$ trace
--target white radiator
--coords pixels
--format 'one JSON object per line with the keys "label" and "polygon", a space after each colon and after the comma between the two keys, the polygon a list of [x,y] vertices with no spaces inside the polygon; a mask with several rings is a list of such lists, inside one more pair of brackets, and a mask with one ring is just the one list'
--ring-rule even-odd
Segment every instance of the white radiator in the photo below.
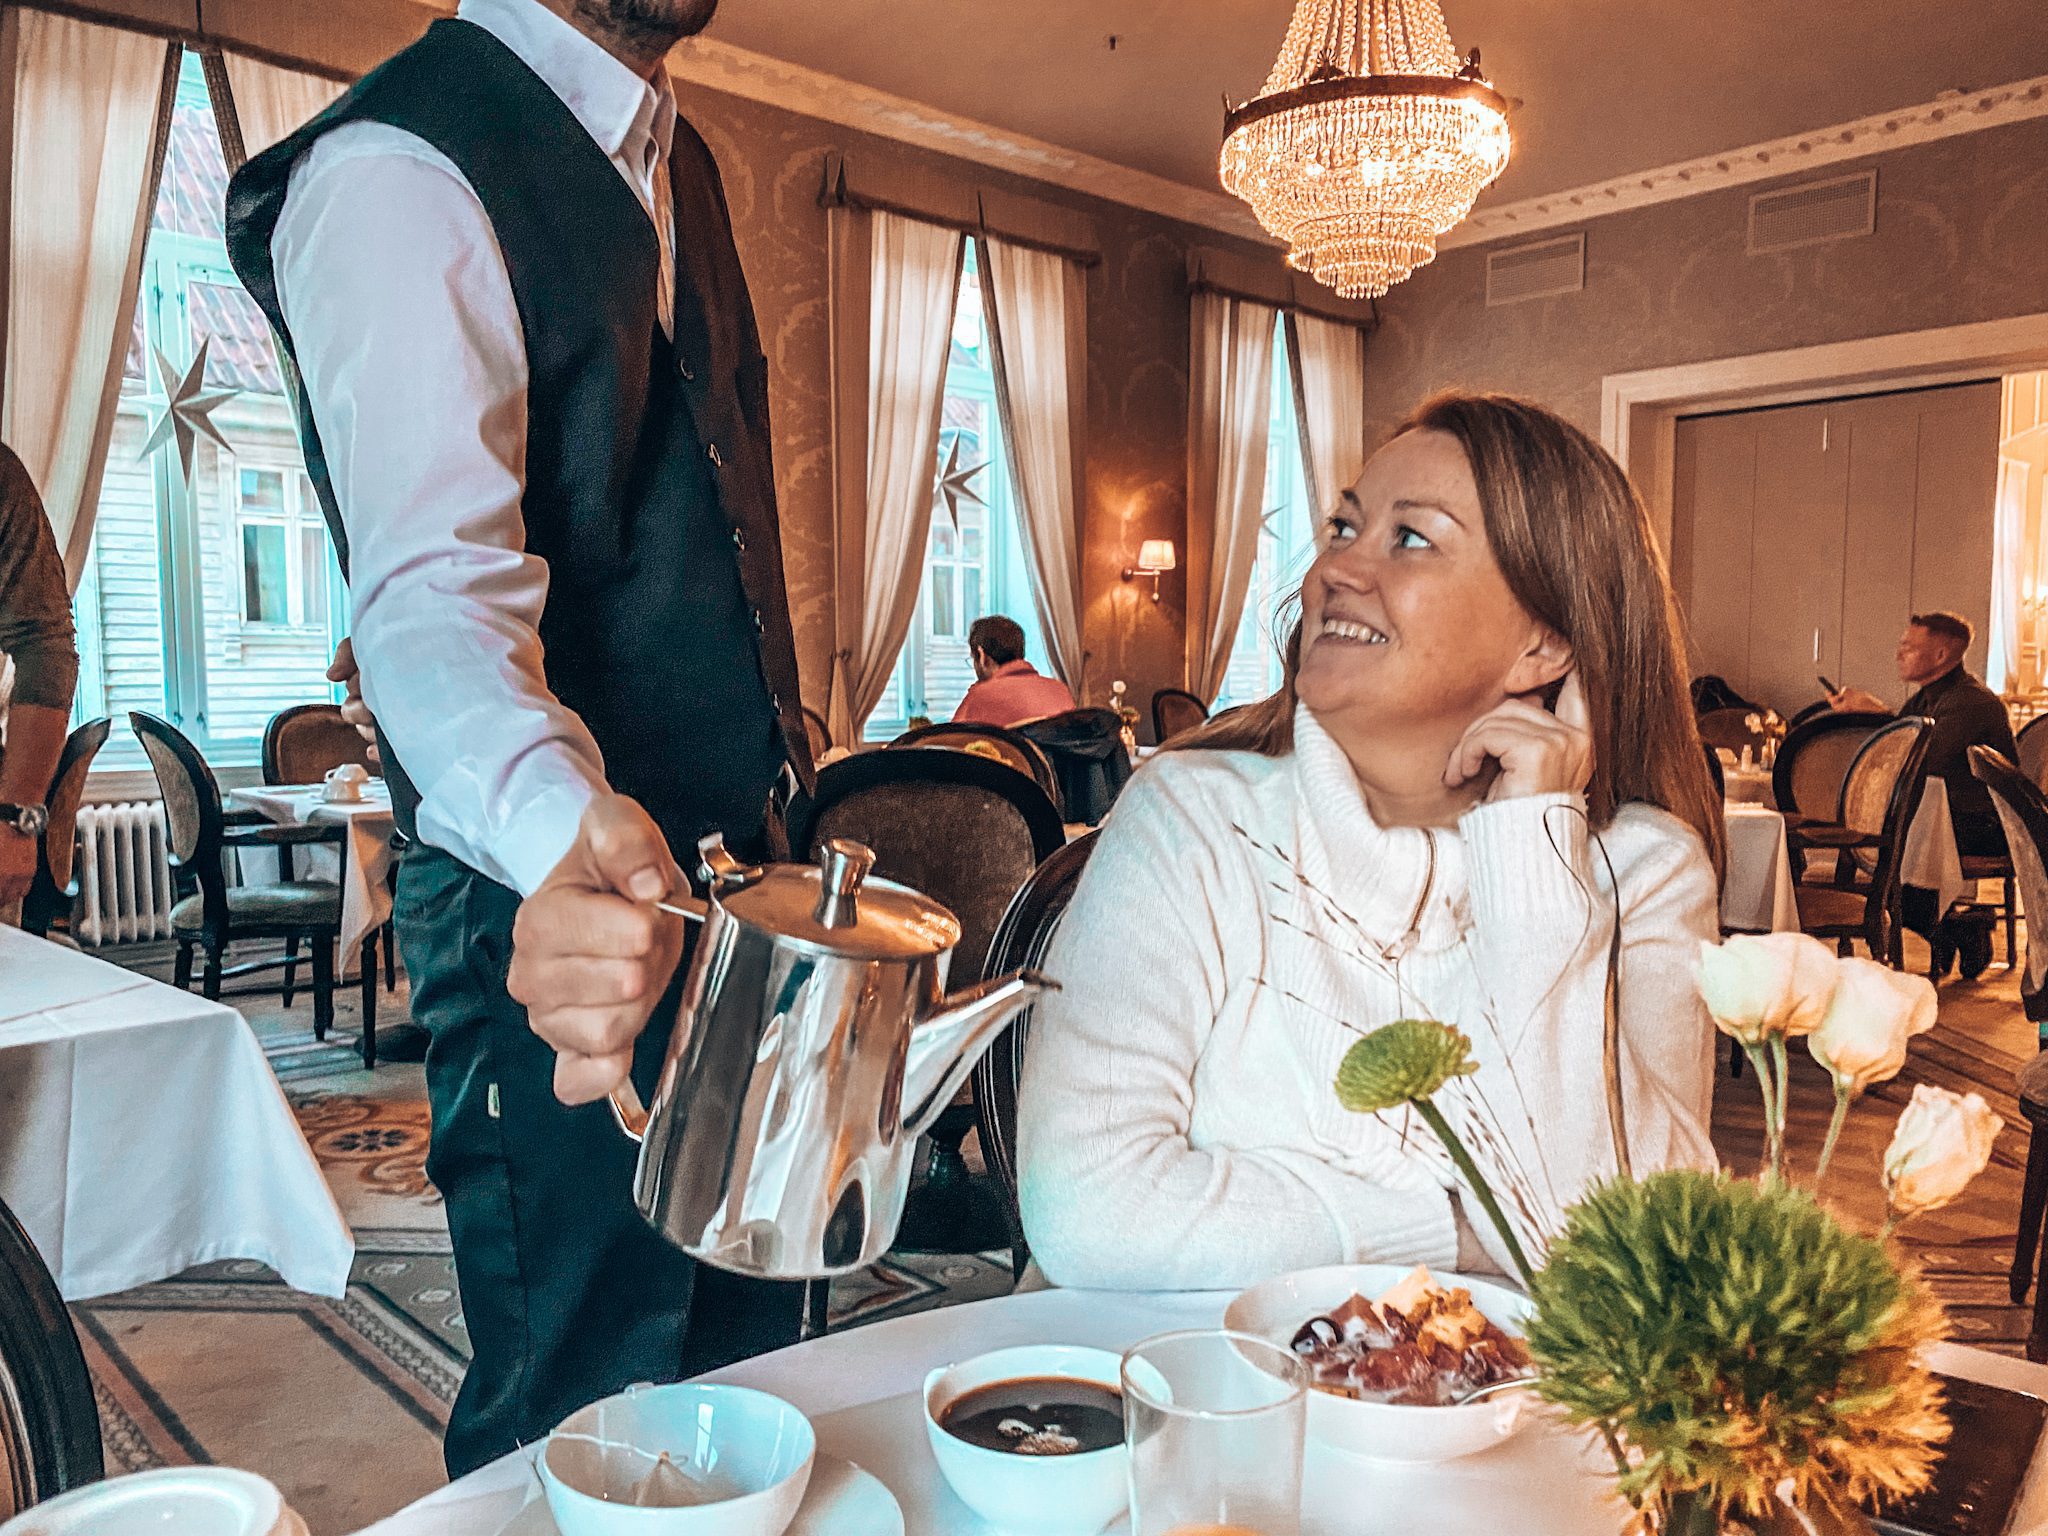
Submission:
{"label": "white radiator", "polygon": [[95,946],[169,937],[173,896],[167,856],[167,838],[162,803],[153,801],[81,806],[77,816],[79,900],[74,914],[73,935],[81,944]]}

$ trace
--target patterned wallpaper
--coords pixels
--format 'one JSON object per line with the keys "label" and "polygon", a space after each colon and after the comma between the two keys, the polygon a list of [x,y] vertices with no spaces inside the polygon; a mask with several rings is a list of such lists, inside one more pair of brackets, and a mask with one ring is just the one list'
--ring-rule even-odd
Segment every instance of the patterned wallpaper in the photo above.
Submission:
{"label": "patterned wallpaper", "polygon": [[836,149],[857,166],[902,165],[947,173],[973,185],[1007,188],[1072,206],[1093,219],[1103,258],[1089,273],[1090,400],[1083,544],[1084,643],[1088,653],[1087,702],[1107,702],[1111,679],[1122,677],[1142,710],[1153,689],[1181,683],[1183,588],[1178,574],[1166,578],[1156,607],[1146,586],[1118,579],[1143,538],[1170,538],[1186,554],[1186,440],[1189,308],[1185,274],[1189,246],[1228,247],[1228,239],[1159,218],[701,88],[679,87],[684,112],[711,145],[720,165],[768,356],[785,558],[806,701],[823,710],[832,646],[831,499],[827,301],[826,215],[816,202],[825,154]]}
{"label": "patterned wallpaper", "polygon": [[1427,393],[1450,386],[1506,390],[1534,397],[1598,433],[1602,377],[1614,373],[2048,311],[2048,120],[2034,119],[1829,167],[1830,177],[1878,166],[1877,228],[1871,236],[1752,257],[1745,252],[1748,198],[1777,183],[1763,183],[1617,214],[1587,222],[1586,283],[1583,292],[1489,309],[1484,304],[1485,246],[1454,249],[1381,301],[1382,326],[1369,342],[1367,362],[1369,441],[1376,443]]}

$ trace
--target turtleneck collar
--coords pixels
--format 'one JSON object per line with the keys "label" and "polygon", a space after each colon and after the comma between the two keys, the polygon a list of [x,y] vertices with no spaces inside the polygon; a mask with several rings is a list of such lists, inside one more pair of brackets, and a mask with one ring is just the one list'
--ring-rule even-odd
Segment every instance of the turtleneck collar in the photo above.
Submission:
{"label": "turtleneck collar", "polygon": [[1466,922],[1467,870],[1463,840],[1455,829],[1383,828],[1374,820],[1349,758],[1304,705],[1296,705],[1295,758],[1304,821],[1300,843],[1304,876],[1343,910],[1371,938],[1385,947],[1399,943],[1414,926],[1413,948],[1433,951],[1459,942]]}

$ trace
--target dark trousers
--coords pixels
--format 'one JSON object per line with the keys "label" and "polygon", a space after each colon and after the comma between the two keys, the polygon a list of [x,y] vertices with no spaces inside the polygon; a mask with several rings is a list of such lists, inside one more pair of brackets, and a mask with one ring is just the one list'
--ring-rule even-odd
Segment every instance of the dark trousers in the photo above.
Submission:
{"label": "dark trousers", "polygon": [[[433,1124],[427,1172],[445,1200],[472,1361],[450,1416],[443,1453],[451,1478],[543,1436],[574,1409],[635,1382],[676,1380],[792,1342],[798,1337],[803,1287],[746,1280],[696,1265],[643,1221],[631,1198],[637,1151],[603,1103],[569,1108],[552,1095],[554,1056],[505,990],[517,896],[438,850],[415,844],[401,862],[394,914],[412,989],[412,1015],[431,1034],[425,1067]],[[636,1049],[635,1081],[650,1098],[675,1015],[686,962]]]}
{"label": "dark trousers", "polygon": [[[2005,857],[2008,847],[2002,824],[1995,813],[1951,813],[1959,854],[1963,857]],[[1901,891],[1901,917],[1905,928],[1931,939],[1942,925],[1944,914],[1936,910],[1937,892],[1906,884]],[[1988,925],[1989,917],[1980,920]]]}

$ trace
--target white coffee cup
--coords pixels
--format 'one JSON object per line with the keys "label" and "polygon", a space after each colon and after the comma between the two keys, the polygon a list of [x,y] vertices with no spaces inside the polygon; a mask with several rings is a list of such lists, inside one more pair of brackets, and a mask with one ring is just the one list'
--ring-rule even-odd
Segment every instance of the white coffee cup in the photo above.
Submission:
{"label": "white coffee cup", "polygon": [[352,803],[361,801],[370,776],[366,768],[357,763],[345,763],[329,771],[324,780],[322,794],[324,800],[335,803]]}

